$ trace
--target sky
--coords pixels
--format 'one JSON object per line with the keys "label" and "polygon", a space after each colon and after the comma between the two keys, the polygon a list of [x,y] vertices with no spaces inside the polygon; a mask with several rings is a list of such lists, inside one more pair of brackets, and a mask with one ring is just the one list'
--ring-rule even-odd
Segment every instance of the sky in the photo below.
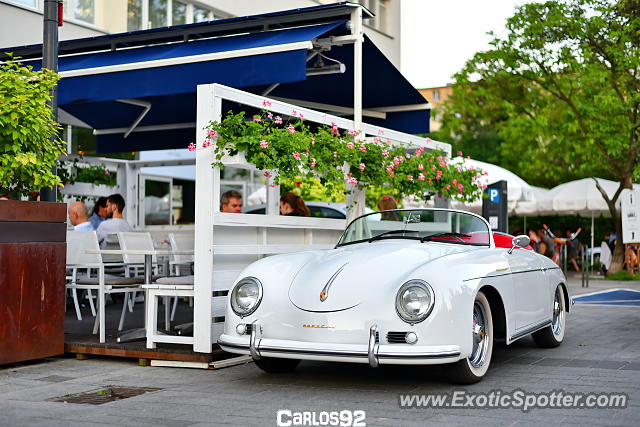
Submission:
{"label": "sky", "polygon": [[490,38],[485,34],[490,31],[501,32],[508,17],[512,16],[516,7],[529,2],[525,0],[401,0],[401,38],[402,42],[401,61],[401,72],[417,88],[424,88],[442,86],[452,82],[452,75],[461,69],[465,63],[476,52],[488,49]]}

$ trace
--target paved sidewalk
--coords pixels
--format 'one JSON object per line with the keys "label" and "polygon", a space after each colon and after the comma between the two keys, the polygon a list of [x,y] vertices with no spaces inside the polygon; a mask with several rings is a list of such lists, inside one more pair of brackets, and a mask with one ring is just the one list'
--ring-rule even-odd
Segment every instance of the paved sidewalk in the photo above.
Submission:
{"label": "paved sidewalk", "polygon": [[[507,347],[495,347],[492,367],[483,382],[463,388],[472,392],[522,389],[528,392],[549,392],[560,388],[568,392],[624,392],[630,396],[627,409],[533,409],[526,413],[518,409],[400,409],[398,403],[399,393],[440,393],[460,389],[449,384],[438,367],[383,367],[372,369],[363,365],[305,362],[292,374],[265,375],[253,363],[214,371],[141,367],[131,360],[105,359],[57,359],[38,364],[0,369],[0,426],[69,426],[118,425],[190,426],[195,425],[276,425],[276,413],[280,408],[294,411],[365,410],[367,425],[539,425],[638,425],[640,418],[640,310],[636,307],[589,306],[576,304],[563,345],[554,349],[538,349],[529,337]],[[52,402],[47,399],[68,394],[98,389],[107,385],[156,387],[162,390],[97,406]],[[587,292],[612,287],[640,288],[636,284],[592,283]],[[574,294],[582,293],[579,280],[570,283]]]}

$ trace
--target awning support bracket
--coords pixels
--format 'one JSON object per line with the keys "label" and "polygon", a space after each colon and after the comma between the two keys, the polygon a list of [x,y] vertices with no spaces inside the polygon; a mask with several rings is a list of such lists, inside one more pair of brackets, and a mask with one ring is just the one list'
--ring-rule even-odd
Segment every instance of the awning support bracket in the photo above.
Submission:
{"label": "awning support bracket", "polygon": [[124,134],[125,140],[129,135],[137,126],[143,119],[151,109],[152,105],[150,102],[134,99],[118,99],[115,101],[119,102],[132,105],[143,107],[144,109],[138,117],[134,121]]}

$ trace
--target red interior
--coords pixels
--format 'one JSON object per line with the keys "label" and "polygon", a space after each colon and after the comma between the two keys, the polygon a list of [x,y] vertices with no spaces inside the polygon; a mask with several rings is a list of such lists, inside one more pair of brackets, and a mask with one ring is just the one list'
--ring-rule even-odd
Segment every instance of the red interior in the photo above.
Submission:
{"label": "red interior", "polygon": [[[509,234],[504,233],[494,232],[493,236],[496,247],[505,248],[512,248],[512,240],[514,236]],[[529,245],[523,248],[515,248],[518,249],[524,249],[533,251],[533,248]]]}

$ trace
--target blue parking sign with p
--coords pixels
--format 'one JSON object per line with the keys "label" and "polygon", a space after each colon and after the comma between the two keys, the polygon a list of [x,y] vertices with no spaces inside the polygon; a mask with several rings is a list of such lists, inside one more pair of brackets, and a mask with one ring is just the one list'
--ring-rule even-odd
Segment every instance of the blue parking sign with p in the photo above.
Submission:
{"label": "blue parking sign with p", "polygon": [[489,193],[489,197],[491,202],[494,203],[499,203],[500,201],[500,190],[497,188],[490,188],[488,189]]}

